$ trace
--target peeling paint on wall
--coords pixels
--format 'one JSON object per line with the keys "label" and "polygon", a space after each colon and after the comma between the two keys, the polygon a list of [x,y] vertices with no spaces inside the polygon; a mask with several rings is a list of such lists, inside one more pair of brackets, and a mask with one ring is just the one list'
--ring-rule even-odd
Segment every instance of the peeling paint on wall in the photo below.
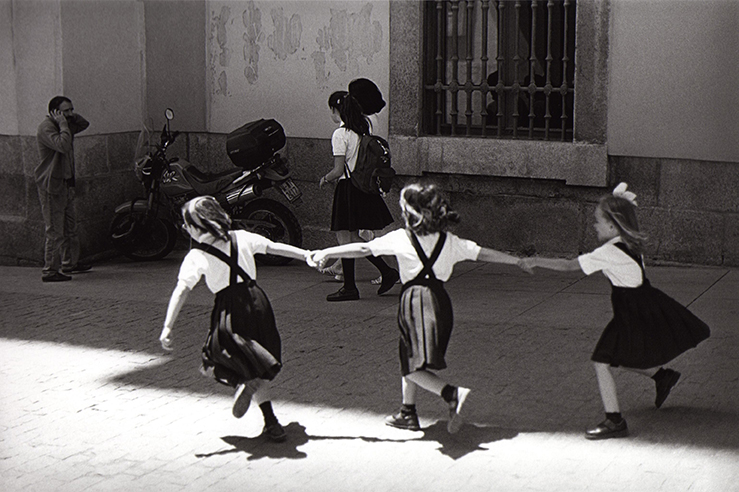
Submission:
{"label": "peeling paint on wall", "polygon": [[244,42],[244,59],[246,63],[244,74],[247,81],[251,84],[255,84],[258,78],[258,70],[259,54],[260,48],[259,43],[263,41],[265,37],[264,33],[262,32],[261,11],[255,7],[253,0],[250,0],[247,5],[247,9],[243,12],[242,17],[243,23],[246,30],[243,36]]}
{"label": "peeling paint on wall", "polygon": [[274,33],[270,35],[267,40],[268,47],[275,55],[279,59],[285,61],[288,55],[292,55],[299,49],[302,35],[302,25],[300,16],[293,14],[288,21],[284,15],[282,7],[271,10],[271,15],[274,27]]}
{"label": "peeling paint on wall", "polygon": [[[211,60],[211,73],[214,78],[220,67],[228,67],[230,63],[230,51],[227,45],[228,42],[226,26],[230,17],[230,9],[224,5],[218,15],[213,14],[211,25],[211,40],[215,37],[216,42],[219,50],[214,54],[217,60]],[[227,95],[227,75],[225,70],[221,70],[217,77],[216,86],[214,90],[215,94]]]}
{"label": "peeling paint on wall", "polygon": [[319,49],[312,54],[316,71],[316,80],[321,88],[330,75],[326,71],[326,53],[330,58],[336,67],[343,72],[349,71],[351,67],[363,64],[368,65],[372,64],[373,58],[382,49],[382,26],[380,22],[372,19],[373,4],[367,2],[358,13],[350,13],[343,9],[330,9],[329,25],[320,30],[316,40]]}

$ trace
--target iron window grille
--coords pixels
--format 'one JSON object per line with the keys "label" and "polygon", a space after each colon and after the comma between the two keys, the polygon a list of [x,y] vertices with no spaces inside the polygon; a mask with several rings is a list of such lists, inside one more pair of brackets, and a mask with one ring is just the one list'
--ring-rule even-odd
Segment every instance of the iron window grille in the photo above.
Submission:
{"label": "iron window grille", "polygon": [[533,0],[428,0],[424,6],[424,53],[423,130],[429,135],[472,136],[573,141],[573,117],[576,1],[572,0],[541,1]]}

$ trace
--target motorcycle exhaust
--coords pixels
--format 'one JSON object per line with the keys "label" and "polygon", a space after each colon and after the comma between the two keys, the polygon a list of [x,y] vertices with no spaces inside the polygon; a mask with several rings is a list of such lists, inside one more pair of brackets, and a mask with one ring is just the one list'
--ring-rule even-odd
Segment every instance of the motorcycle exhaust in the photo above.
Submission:
{"label": "motorcycle exhaust", "polygon": [[262,192],[261,188],[255,184],[245,185],[226,192],[225,198],[229,205],[233,205],[261,196]]}

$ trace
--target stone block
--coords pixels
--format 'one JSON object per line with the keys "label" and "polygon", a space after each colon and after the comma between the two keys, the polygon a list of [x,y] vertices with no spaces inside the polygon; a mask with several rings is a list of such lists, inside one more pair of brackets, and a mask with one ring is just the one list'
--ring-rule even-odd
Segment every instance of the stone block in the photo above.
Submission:
{"label": "stone block", "polygon": [[558,255],[574,255],[580,252],[581,238],[583,234],[581,213],[577,205],[564,201],[554,202],[542,199],[498,196],[476,196],[452,194],[452,207],[460,213],[461,221],[455,228],[459,235],[495,249],[527,254]]}
{"label": "stone block", "polygon": [[723,265],[736,267],[739,266],[739,214],[726,214],[724,217],[724,239],[722,247],[723,253]]}
{"label": "stone block", "polygon": [[722,261],[722,239],[725,227],[722,215],[716,213],[654,208],[640,211],[641,230],[649,236],[649,240],[645,253],[647,257],[664,261],[673,261],[683,263],[693,263],[711,265],[720,265]]}
{"label": "stone block", "polygon": [[286,145],[281,154],[288,160],[288,164],[293,178],[301,180],[312,181],[317,184],[321,177],[328,173],[333,167],[333,159],[330,139],[317,139],[289,138]]}
{"label": "stone block", "polygon": [[739,212],[739,167],[735,163],[674,160],[664,160],[661,165],[660,188],[660,207],[688,210],[707,210],[723,212]]}
{"label": "stone block", "polygon": [[135,157],[138,141],[139,134],[136,132],[126,132],[107,135],[107,159],[109,166],[110,172],[125,171],[133,173]]}
{"label": "stone block", "polygon": [[15,136],[0,135],[0,175],[23,175],[22,145],[20,138]]}
{"label": "stone block", "polygon": [[40,160],[38,149],[37,141],[35,136],[20,136],[20,138],[22,159],[23,173],[27,176],[33,177],[35,168],[39,164]]}
{"label": "stone block", "polygon": [[637,200],[640,207],[652,207],[658,205],[660,186],[659,187],[660,173],[660,160],[651,158],[609,156],[610,177],[609,182],[614,186],[621,182],[626,182],[630,190],[637,194]]}
{"label": "stone block", "polygon": [[4,174],[0,180],[0,215],[8,215],[21,217],[25,217],[27,205],[26,200],[26,178],[21,174]]}
{"label": "stone block", "polygon": [[41,266],[43,262],[44,232],[43,223],[20,220],[6,220],[0,221],[0,234],[5,239],[0,242],[0,263],[7,265],[36,265]]}
{"label": "stone block", "polygon": [[107,137],[104,135],[95,135],[87,137],[74,137],[76,177],[81,178],[107,174],[111,171],[108,162]]}

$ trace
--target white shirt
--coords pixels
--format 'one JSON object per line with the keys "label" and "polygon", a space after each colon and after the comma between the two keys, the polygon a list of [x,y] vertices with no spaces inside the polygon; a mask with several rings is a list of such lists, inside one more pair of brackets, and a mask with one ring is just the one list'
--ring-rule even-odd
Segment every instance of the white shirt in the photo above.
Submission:
{"label": "white shirt", "polygon": [[[423,264],[420,260],[405,229],[398,229],[366,243],[370,250],[375,256],[386,255],[392,255],[397,258],[401,282],[406,283],[416,278],[423,268]],[[432,267],[433,272],[438,280],[445,282],[450,278],[456,263],[467,260],[477,260],[481,247],[472,241],[460,238],[453,234],[447,232],[447,237],[439,257]],[[439,237],[439,232],[423,236],[417,236],[419,243],[427,257],[430,256]]]}
{"label": "white shirt", "polygon": [[[350,172],[354,170],[356,163],[359,148],[360,138],[358,134],[344,127],[340,127],[333,132],[332,139],[332,150],[333,156],[345,156],[345,161]],[[346,179],[346,173],[345,171],[339,179]]]}
{"label": "white shirt", "polygon": [[640,266],[627,254],[615,245],[617,242],[621,242],[621,238],[617,237],[610,240],[598,248],[591,252],[578,257],[578,261],[583,271],[587,276],[597,271],[602,271],[612,284],[617,287],[626,287],[630,288],[639,287],[642,283],[642,274]]}
{"label": "white shirt", "polygon": [[[194,288],[202,276],[205,276],[206,284],[211,292],[216,293],[229,285],[230,275],[230,268],[228,264],[210,254],[198,249],[191,249],[183,259],[178,276],[178,280],[184,282],[190,289]],[[256,267],[254,259],[254,254],[266,252],[266,248],[272,241],[260,235],[241,230],[231,232],[237,240],[238,263],[251,278],[256,280]],[[230,257],[230,243],[219,242],[213,246],[222,251]],[[245,281],[239,277],[240,282]]]}

